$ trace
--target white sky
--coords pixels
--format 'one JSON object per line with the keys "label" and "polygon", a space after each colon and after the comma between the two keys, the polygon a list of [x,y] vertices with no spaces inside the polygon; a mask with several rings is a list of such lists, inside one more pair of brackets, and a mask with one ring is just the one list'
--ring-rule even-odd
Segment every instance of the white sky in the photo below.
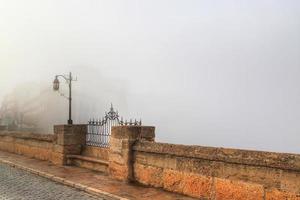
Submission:
{"label": "white sky", "polygon": [[30,81],[39,84],[51,84],[55,74],[71,71],[80,79],[74,84],[76,105],[75,117],[78,122],[85,122],[89,116],[101,116],[112,100],[124,116],[141,117],[146,125],[156,125],[158,141],[179,143],[291,152],[300,153],[300,80],[300,1],[296,0],[207,1],[195,0],[45,0],[0,0],[0,98],[17,85]]}

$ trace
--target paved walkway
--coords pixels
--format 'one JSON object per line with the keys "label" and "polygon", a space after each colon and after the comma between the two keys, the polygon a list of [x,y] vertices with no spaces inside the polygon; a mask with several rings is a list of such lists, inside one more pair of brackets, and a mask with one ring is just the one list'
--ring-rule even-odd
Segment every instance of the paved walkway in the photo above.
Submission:
{"label": "paved walkway", "polygon": [[99,199],[99,197],[93,196],[85,192],[54,182],[50,180],[22,170],[12,167],[6,164],[0,164],[0,199],[3,200],[62,200],[60,199],[69,200],[94,200]]}
{"label": "paved walkway", "polygon": [[32,172],[64,184],[75,187],[81,190],[99,195],[107,199],[120,199],[127,200],[125,199],[136,200],[194,200],[196,199],[168,192],[158,189],[145,187],[137,185],[130,184],[126,184],[112,179],[104,174],[73,166],[56,166],[46,161],[42,161],[33,159],[19,155],[0,151],[0,162],[10,164]]}

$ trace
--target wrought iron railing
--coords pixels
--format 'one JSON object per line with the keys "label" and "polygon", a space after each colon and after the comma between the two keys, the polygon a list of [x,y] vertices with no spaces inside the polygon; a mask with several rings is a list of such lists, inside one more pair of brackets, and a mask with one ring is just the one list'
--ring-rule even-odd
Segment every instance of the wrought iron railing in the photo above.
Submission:
{"label": "wrought iron railing", "polygon": [[110,138],[111,132],[111,127],[113,126],[117,126],[136,125],[142,125],[142,121],[132,120],[132,119],[128,121],[126,119],[124,122],[123,118],[120,118],[118,112],[114,110],[113,106],[111,105],[110,111],[104,114],[106,115],[101,119],[96,120],[94,119],[89,120],[88,125],[88,130],[86,138],[86,144],[90,146],[108,147],[109,145]]}

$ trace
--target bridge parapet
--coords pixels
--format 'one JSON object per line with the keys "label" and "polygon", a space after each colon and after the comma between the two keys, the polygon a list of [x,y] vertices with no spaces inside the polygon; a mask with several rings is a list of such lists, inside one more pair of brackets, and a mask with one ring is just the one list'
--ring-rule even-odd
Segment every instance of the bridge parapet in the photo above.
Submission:
{"label": "bridge parapet", "polygon": [[300,154],[294,154],[254,151],[234,149],[160,143],[155,142],[155,127],[147,126],[120,126],[112,127],[112,130],[109,147],[86,147],[87,125],[56,125],[54,129],[54,135],[35,134],[27,132],[20,132],[0,131],[0,150],[14,153],[42,160],[46,160],[58,165],[66,165],[68,155],[94,156],[105,161],[110,176],[115,179],[127,182],[136,182],[148,186],[161,188],[165,190],[203,199],[216,200],[285,200],[300,200]]}
{"label": "bridge parapet", "polygon": [[192,145],[183,145],[162,143],[154,142],[155,138],[154,127],[138,126],[120,126],[118,127],[113,127],[112,131],[109,155],[109,170],[112,177],[119,180],[130,182],[137,182],[144,185],[161,188],[169,191],[183,194],[201,199],[220,200],[281,200],[285,199],[294,200],[300,200],[300,154],[295,154],[255,151],[236,149],[207,147]]}

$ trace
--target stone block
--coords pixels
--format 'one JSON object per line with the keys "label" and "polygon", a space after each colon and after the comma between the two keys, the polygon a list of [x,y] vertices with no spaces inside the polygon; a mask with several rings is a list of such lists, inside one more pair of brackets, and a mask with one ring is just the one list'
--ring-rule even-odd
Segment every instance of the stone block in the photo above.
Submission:
{"label": "stone block", "polygon": [[183,194],[198,198],[210,198],[212,194],[212,179],[211,177],[207,177],[195,174],[190,174],[184,173],[183,182],[182,180],[183,186]]}
{"label": "stone block", "polygon": [[124,159],[123,155],[118,153],[110,153],[109,156],[109,162],[113,162],[117,163],[121,165],[125,165],[129,162],[125,159]]}
{"label": "stone block", "polygon": [[[240,181],[247,182],[251,182],[257,184],[263,185],[268,188],[272,187],[279,188],[281,183],[281,178],[282,170],[274,168],[270,168],[258,166],[252,166],[239,164],[235,164],[222,162],[216,162],[214,162],[219,164],[217,165],[212,165],[212,168],[211,168],[213,172],[215,177],[227,179]],[[215,166],[219,166],[220,167],[215,167]]]}
{"label": "stone block", "polygon": [[134,176],[135,180],[145,185],[148,185],[156,187],[163,187],[163,182],[162,178],[163,174],[163,169],[161,168],[149,166],[147,166],[139,164],[135,164],[134,167]]}
{"label": "stone block", "polygon": [[5,151],[11,152],[15,152],[15,143],[11,142],[0,142],[0,150]]}
{"label": "stone block", "polygon": [[300,200],[300,194],[297,194],[299,195],[293,193],[277,190],[279,189],[273,189],[271,190],[266,190],[265,195],[265,200]]}
{"label": "stone block", "polygon": [[206,160],[198,159],[182,157],[175,157],[176,159],[176,170],[188,173],[195,173],[204,176],[212,176],[214,175],[216,170],[218,170],[223,169],[221,164],[220,166],[217,162]]}
{"label": "stone block", "polygon": [[[49,160],[51,156],[51,150],[44,148],[34,147],[30,147],[25,149],[28,150],[24,152],[20,152],[20,153],[25,155],[29,157],[35,158],[41,160]],[[25,147],[24,145],[23,148]]]}
{"label": "stone block", "polygon": [[23,155],[30,157],[34,157],[33,154],[33,153],[34,152],[30,151],[30,147],[26,145],[16,143],[14,146],[15,148],[15,153]]}
{"label": "stone block", "polygon": [[183,193],[183,188],[181,182],[182,184],[183,177],[183,173],[178,172],[173,170],[164,170],[163,175],[163,188],[169,191],[180,193]]}
{"label": "stone block", "polygon": [[117,163],[111,162],[109,162],[109,173],[113,178],[121,181],[125,181],[126,182],[130,180],[128,169],[128,166],[121,165]]}
{"label": "stone block", "polygon": [[82,153],[82,155],[92,157],[98,158],[104,160],[108,160],[108,152],[109,148],[101,147],[88,146],[84,146]]}
{"label": "stone block", "polygon": [[55,125],[54,127],[54,131],[56,140],[56,144],[61,145],[76,145],[80,144],[81,145],[85,145],[86,141],[87,125]]}
{"label": "stone block", "polygon": [[210,199],[212,194],[212,178],[210,177],[202,176],[195,174],[189,173],[185,173],[173,170],[164,170],[163,175],[163,185],[164,189],[168,190],[168,191],[180,193],[190,196],[198,198],[203,198]]}
{"label": "stone block", "polygon": [[81,154],[82,148],[85,144],[86,143],[86,139],[87,125],[55,125],[54,128],[55,138],[52,150],[51,161],[55,164],[59,165],[63,165],[67,164],[67,160],[66,155],[71,154]]}
{"label": "stone block", "polygon": [[280,188],[285,191],[288,191],[293,193],[300,194],[300,171],[297,172],[293,171],[283,171],[281,177],[281,186]]}
{"label": "stone block", "polygon": [[122,153],[122,139],[119,139],[111,137],[110,142],[110,152],[121,153]]}
{"label": "stone block", "polygon": [[121,139],[131,139],[135,140],[136,139],[143,140],[154,141],[155,135],[155,127],[147,126],[115,126],[113,127],[112,128],[112,132],[111,137]]}
{"label": "stone block", "polygon": [[251,200],[263,200],[264,194],[264,189],[262,185],[248,183],[244,182],[227,180],[225,179],[215,178],[215,198],[218,200],[246,200],[244,199]]}
{"label": "stone block", "polygon": [[137,150],[134,154],[135,161],[141,164],[153,166],[163,168],[169,169],[173,169],[175,170],[177,166],[177,161],[176,157],[174,157],[167,155],[156,154],[152,153],[142,152],[137,152]]}
{"label": "stone block", "polygon": [[55,144],[54,143],[52,151],[53,150],[55,152],[65,154],[75,154],[73,155],[80,154],[81,152],[81,147],[83,146],[79,145],[61,145]]}
{"label": "stone block", "polygon": [[59,133],[56,138],[58,139],[56,141],[58,145],[76,145],[81,144],[81,145],[85,144],[85,135],[81,134],[71,133],[63,134],[65,133]]}
{"label": "stone block", "polygon": [[155,127],[143,126],[141,126],[140,139],[152,142],[156,141],[155,140]]}
{"label": "stone block", "polygon": [[109,171],[112,177],[124,181],[129,182],[134,180],[133,173],[133,146],[136,141],[141,140],[148,140],[153,141],[155,136],[154,131],[154,127],[134,126],[113,126],[110,140],[109,157]]}
{"label": "stone block", "polygon": [[51,153],[51,158],[50,160],[53,164],[58,165],[66,165],[67,163],[67,159],[65,154],[54,152]]}

